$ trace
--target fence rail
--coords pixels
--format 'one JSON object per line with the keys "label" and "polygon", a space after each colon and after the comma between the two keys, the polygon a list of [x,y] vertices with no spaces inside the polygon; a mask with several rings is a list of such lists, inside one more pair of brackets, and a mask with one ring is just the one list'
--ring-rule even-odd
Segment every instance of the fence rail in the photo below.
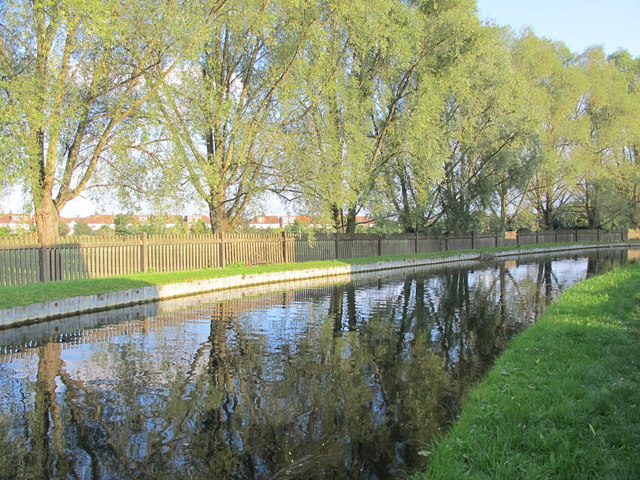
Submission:
{"label": "fence rail", "polygon": [[309,236],[286,234],[258,234],[148,235],[113,237],[62,237],[53,245],[40,245],[31,237],[0,237],[0,286],[22,285],[41,282],[106,277],[152,271],[165,272],[225,267],[230,264],[241,263],[249,265],[282,263],[420,253],[552,243],[577,242],[622,241],[635,237],[635,233],[624,230],[609,231],[591,230],[572,230],[568,231],[510,232],[503,234],[461,234],[453,236],[432,236],[420,234],[402,234],[385,236],[366,234],[320,234]]}

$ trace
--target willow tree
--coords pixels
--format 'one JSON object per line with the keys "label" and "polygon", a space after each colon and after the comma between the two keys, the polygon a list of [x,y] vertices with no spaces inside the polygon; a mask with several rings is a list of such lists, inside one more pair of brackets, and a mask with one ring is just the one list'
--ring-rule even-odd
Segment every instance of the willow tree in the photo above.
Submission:
{"label": "willow tree", "polygon": [[10,165],[11,183],[22,185],[32,200],[39,237],[43,243],[50,243],[55,238],[58,215],[65,205],[88,189],[100,186],[99,177],[108,167],[111,150],[122,142],[137,141],[126,134],[141,106],[175,67],[183,54],[199,35],[199,28],[212,21],[228,0],[218,0],[208,5],[174,1],[164,2],[144,1],[136,2],[71,0],[47,1],[9,0],[0,4],[0,85],[0,153],[3,163]]}
{"label": "willow tree", "polygon": [[574,199],[576,187],[576,153],[586,135],[588,126],[584,117],[585,101],[585,81],[583,73],[576,63],[575,55],[563,44],[539,38],[531,33],[526,33],[512,45],[513,64],[527,82],[531,97],[530,109],[541,120],[537,129],[538,139],[531,147],[536,149],[540,163],[537,167],[527,188],[527,200],[537,215],[539,227],[551,230],[557,223],[560,215]]}
{"label": "willow tree", "polygon": [[487,27],[479,34],[474,51],[465,57],[453,71],[442,96],[441,129],[444,133],[439,158],[442,165],[442,177],[435,182],[434,187],[442,227],[447,231],[467,231],[479,229],[486,212],[492,209],[499,211],[503,222],[502,228],[506,227],[506,191],[523,181],[523,177],[530,168],[530,157],[521,155],[528,131],[533,125],[527,106],[526,88],[522,77],[512,68],[508,51],[497,30]]}
{"label": "willow tree", "polygon": [[297,183],[305,197],[307,208],[331,217],[336,230],[354,231],[357,211],[357,196],[361,182],[366,179],[366,171],[373,167],[367,160],[370,152],[383,138],[370,130],[375,105],[376,83],[388,59],[393,41],[384,38],[380,32],[386,32],[391,36],[395,32],[386,25],[384,29],[382,23],[391,21],[392,13],[404,9],[399,3],[392,0],[378,3],[367,8],[363,2],[337,2],[323,12],[322,37],[305,52],[307,60],[312,67],[304,83],[299,87],[301,95],[314,101],[309,102],[309,112],[297,133],[299,142],[296,152]]}
{"label": "willow tree", "polygon": [[297,71],[304,68],[303,49],[313,38],[318,19],[315,5],[311,1],[302,9],[297,1],[241,0],[233,9],[229,9],[211,28],[193,56],[171,77],[167,79],[155,98],[154,108],[159,115],[160,126],[169,141],[170,156],[169,163],[195,191],[197,196],[207,204],[213,232],[224,232],[235,224],[249,205],[264,192],[277,189],[274,178],[284,176],[277,161],[284,144],[284,133],[305,111],[304,99],[298,99],[291,93],[297,79]]}
{"label": "willow tree", "polygon": [[385,168],[394,155],[405,120],[413,115],[417,99],[427,91],[422,87],[424,80],[445,75],[451,65],[473,45],[473,38],[479,23],[473,9],[473,2],[454,0],[444,2],[383,0],[378,2],[336,2],[330,7],[331,21],[325,23],[324,41],[309,51],[310,62],[315,63],[328,59],[325,75],[307,80],[308,91],[323,91],[321,98],[311,110],[299,142],[300,164],[308,169],[299,179],[310,207],[332,217],[335,227],[349,233],[354,231],[356,215],[379,191]]}
{"label": "willow tree", "polygon": [[633,58],[627,50],[619,50],[610,55],[608,60],[613,63],[626,80],[628,95],[625,99],[629,106],[625,109],[628,114],[624,129],[624,135],[622,143],[617,146],[618,152],[616,168],[609,170],[612,186],[618,200],[618,207],[621,212],[622,218],[620,225],[636,228],[640,227],[640,124],[637,120],[640,116],[640,56]]}
{"label": "willow tree", "polygon": [[625,192],[631,193],[637,185],[639,167],[635,161],[634,148],[639,139],[638,116],[640,112],[639,97],[632,87],[633,81],[627,74],[619,69],[614,61],[607,59],[601,47],[595,47],[587,50],[580,58],[580,65],[584,72],[587,80],[584,115],[589,127],[578,154],[578,184],[577,198],[581,214],[590,228],[609,228],[623,225],[629,212],[637,211],[637,206],[624,200]]}

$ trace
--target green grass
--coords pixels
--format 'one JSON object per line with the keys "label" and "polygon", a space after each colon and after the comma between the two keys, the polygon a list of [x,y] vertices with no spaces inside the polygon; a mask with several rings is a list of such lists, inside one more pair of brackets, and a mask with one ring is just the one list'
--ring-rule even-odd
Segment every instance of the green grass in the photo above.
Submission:
{"label": "green grass", "polygon": [[515,338],[485,379],[471,393],[454,428],[436,446],[429,462],[427,473],[414,477],[433,479],[640,479],[640,264],[634,264],[583,282],[563,294],[537,323]]}
{"label": "green grass", "polygon": [[159,273],[141,273],[109,278],[78,280],[55,282],[7,287],[0,287],[0,309],[72,297],[102,293],[106,293],[145,286],[186,282],[244,274],[266,273],[338,266],[373,263],[383,261],[443,257],[467,253],[474,253],[478,254],[492,252],[512,250],[524,250],[534,248],[557,246],[567,246],[567,244],[542,244],[517,247],[502,247],[495,249],[462,250],[446,252],[435,252],[413,255],[393,255],[378,257],[367,257],[342,260],[332,260],[295,263],[252,266],[233,265],[223,269],[206,269],[191,271]]}

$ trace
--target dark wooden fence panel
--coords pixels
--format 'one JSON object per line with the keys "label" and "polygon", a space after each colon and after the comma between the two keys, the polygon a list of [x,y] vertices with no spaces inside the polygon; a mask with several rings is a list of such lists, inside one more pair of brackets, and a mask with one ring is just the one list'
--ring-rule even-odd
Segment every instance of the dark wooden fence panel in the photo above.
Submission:
{"label": "dark wooden fence panel", "polygon": [[556,233],[556,240],[554,240],[554,242],[559,243],[571,242],[575,241],[576,236],[575,235],[575,231],[559,231],[557,232]]}
{"label": "dark wooden fence panel", "polygon": [[446,242],[444,237],[435,237],[421,236],[418,240],[418,253],[423,253],[438,252],[446,250]]}
{"label": "dark wooden fence panel", "polygon": [[498,235],[498,247],[514,247],[518,246],[518,239],[516,234],[512,237],[504,236],[500,235],[499,237]]}
{"label": "dark wooden fence panel", "polygon": [[518,235],[519,245],[529,245],[538,243],[537,240],[537,236],[535,232],[518,232]]}
{"label": "dark wooden fence panel", "polygon": [[614,230],[616,231],[606,232],[601,232],[601,239],[600,241],[612,242],[617,241],[624,241],[625,239],[625,235],[623,230]]}
{"label": "dark wooden fence panel", "polygon": [[594,242],[598,241],[598,235],[597,231],[591,230],[578,230],[577,233],[577,241],[580,242]]}
{"label": "dark wooden fence panel", "polygon": [[473,242],[473,248],[493,248],[497,247],[496,234],[478,234],[474,235]]}
{"label": "dark wooden fence panel", "polygon": [[415,235],[404,235],[390,236],[382,238],[381,253],[382,256],[391,255],[406,255],[415,253]]}
{"label": "dark wooden fence panel", "polygon": [[291,261],[299,262],[310,261],[318,261],[336,259],[336,247],[335,235],[317,234],[318,235],[307,236],[303,235],[295,236],[292,241],[294,246]]}
{"label": "dark wooden fence panel", "polygon": [[374,235],[359,235],[337,235],[336,238],[337,258],[341,259],[366,257],[378,255],[378,237]]}
{"label": "dark wooden fence panel", "polygon": [[451,251],[452,250],[458,250],[471,249],[473,248],[471,235],[460,235],[462,236],[450,237],[448,239],[448,246],[447,250]]}
{"label": "dark wooden fence panel", "polygon": [[36,246],[12,246],[0,250],[0,286],[18,285],[22,284],[35,283],[40,282],[40,263],[39,248]]}

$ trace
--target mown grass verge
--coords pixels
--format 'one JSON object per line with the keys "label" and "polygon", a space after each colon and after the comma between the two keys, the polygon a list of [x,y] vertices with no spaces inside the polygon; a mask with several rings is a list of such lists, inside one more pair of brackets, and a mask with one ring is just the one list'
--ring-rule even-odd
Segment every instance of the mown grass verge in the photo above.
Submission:
{"label": "mown grass verge", "polygon": [[640,264],[635,264],[583,282],[564,293],[537,323],[515,338],[485,379],[473,389],[459,419],[450,433],[438,443],[430,459],[427,472],[413,477],[433,479],[638,479],[640,474]]}
{"label": "mown grass verge", "polygon": [[281,264],[274,264],[254,266],[232,265],[222,269],[206,269],[191,271],[159,273],[148,272],[109,278],[78,280],[55,282],[7,287],[0,287],[0,309],[72,297],[112,292],[145,286],[186,282],[244,274],[254,274],[360,264],[364,264],[405,259],[413,259],[443,257],[457,255],[465,253],[475,253],[479,254],[500,251],[537,248],[555,246],[568,246],[568,244],[545,244],[517,247],[502,247],[495,249],[462,250],[446,252],[436,252],[413,255],[394,255],[378,257],[369,257],[341,260],[334,260]]}

